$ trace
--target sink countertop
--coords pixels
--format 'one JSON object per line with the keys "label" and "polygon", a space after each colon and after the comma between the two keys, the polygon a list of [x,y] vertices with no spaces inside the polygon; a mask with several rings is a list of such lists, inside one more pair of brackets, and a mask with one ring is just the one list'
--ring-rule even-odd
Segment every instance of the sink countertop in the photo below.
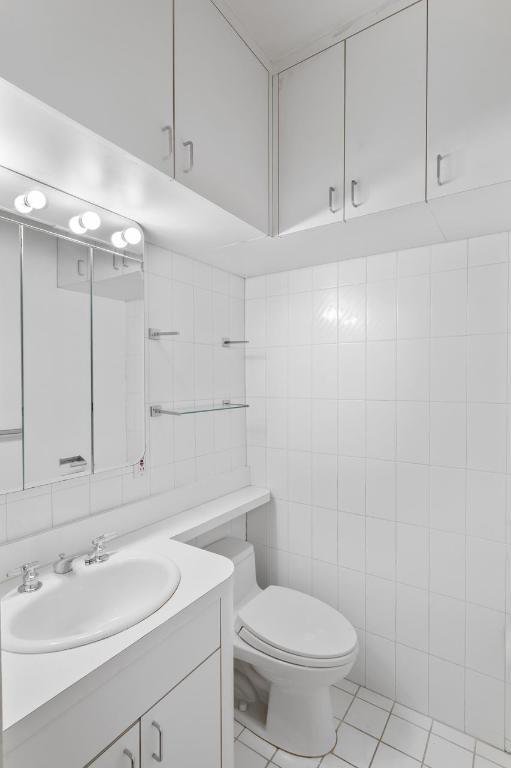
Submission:
{"label": "sink countertop", "polygon": [[[83,646],[62,651],[38,654],[19,654],[2,651],[3,726],[6,730],[112,659],[118,654],[168,621],[176,617],[195,602],[230,578],[233,572],[233,564],[226,559],[206,551],[169,539],[168,530],[158,530],[150,534],[141,531],[139,535],[131,534],[117,541],[109,550],[160,555],[173,560],[181,571],[181,581],[176,591],[167,603],[146,619],[115,635]],[[44,584],[45,570],[40,573]]]}

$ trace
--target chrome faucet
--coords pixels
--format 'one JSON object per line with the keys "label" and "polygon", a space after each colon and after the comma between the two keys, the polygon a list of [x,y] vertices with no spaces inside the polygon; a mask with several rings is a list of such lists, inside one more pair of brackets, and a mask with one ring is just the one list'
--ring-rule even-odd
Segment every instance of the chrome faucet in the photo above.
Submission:
{"label": "chrome faucet", "polygon": [[22,565],[14,571],[7,573],[7,578],[18,574],[22,574],[22,583],[18,588],[18,593],[30,593],[39,590],[42,586],[42,582],[39,580],[38,575],[37,567],[39,564],[37,560],[33,562],[27,563]]}
{"label": "chrome faucet", "polygon": [[105,544],[110,541],[116,538],[118,534],[114,533],[107,534],[103,534],[97,537],[92,540],[93,549],[87,556],[85,560],[85,565],[90,565],[105,562],[109,559],[111,553],[105,551]]}
{"label": "chrome faucet", "polygon": [[117,534],[113,533],[111,534],[104,534],[93,539],[92,542],[92,549],[87,550],[70,555],[60,553],[59,558],[53,565],[54,573],[62,575],[73,572],[73,563],[75,559],[85,556],[84,564],[89,565],[105,562],[109,559],[111,553],[105,552],[104,547],[105,543],[117,537]]}

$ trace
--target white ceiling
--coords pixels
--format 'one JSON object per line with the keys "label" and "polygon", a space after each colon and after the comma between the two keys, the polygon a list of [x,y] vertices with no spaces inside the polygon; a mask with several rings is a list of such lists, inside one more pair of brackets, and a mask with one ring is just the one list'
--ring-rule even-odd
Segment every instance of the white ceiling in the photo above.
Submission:
{"label": "white ceiling", "polygon": [[391,0],[224,0],[220,4],[232,10],[233,20],[238,20],[240,33],[246,32],[264,54],[267,60],[274,65],[331,33],[341,33],[359,20],[373,14],[377,14],[384,8],[391,4]]}

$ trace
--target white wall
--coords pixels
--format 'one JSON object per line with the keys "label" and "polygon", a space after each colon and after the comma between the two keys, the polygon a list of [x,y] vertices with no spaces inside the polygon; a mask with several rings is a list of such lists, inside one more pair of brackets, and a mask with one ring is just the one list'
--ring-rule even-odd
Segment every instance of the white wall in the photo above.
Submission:
{"label": "white wall", "polygon": [[246,334],[251,343],[247,351],[248,454],[255,484],[269,485],[274,496],[264,515],[257,511],[250,514],[248,536],[256,545],[260,581],[300,588],[338,607],[357,627],[362,651],[352,678],[372,689],[500,747],[504,744],[506,577],[506,521],[508,474],[511,469],[508,358],[509,305],[508,234],[247,279],[246,287]]}
{"label": "white wall", "polygon": [[[146,255],[147,326],[180,331],[180,337],[159,341],[146,341],[146,404],[181,405],[187,402],[209,402],[226,398],[244,398],[244,350],[222,349],[222,336],[244,338],[243,279],[149,245]],[[216,474],[228,472],[246,464],[245,413],[241,412],[206,414],[176,418],[169,417],[147,420],[147,468],[145,474],[136,478],[130,469],[100,473],[91,478],[72,479],[25,491],[0,495],[0,542],[4,544],[131,501],[205,480]]]}

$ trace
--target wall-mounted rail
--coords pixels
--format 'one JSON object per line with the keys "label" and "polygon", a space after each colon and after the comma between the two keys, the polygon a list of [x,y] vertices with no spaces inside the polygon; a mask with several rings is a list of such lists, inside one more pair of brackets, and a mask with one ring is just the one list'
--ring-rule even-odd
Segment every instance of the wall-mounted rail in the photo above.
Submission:
{"label": "wall-mounted rail", "polygon": [[156,405],[150,406],[150,416],[155,417],[163,415],[181,416],[191,414],[241,409],[250,407],[246,404],[232,403],[228,400],[224,400],[221,405],[190,407],[168,410]]}
{"label": "wall-mounted rail", "polygon": [[233,345],[243,344],[247,344],[250,342],[247,340],[231,340],[228,338],[223,338],[222,341],[222,346],[227,347]]}
{"label": "wall-mounted rail", "polygon": [[181,333],[177,331],[163,331],[159,329],[153,328],[148,328],[148,338],[151,340],[157,340],[163,337],[170,336],[177,336]]}
{"label": "wall-mounted rail", "polygon": [[21,428],[12,429],[0,430],[0,442],[4,442],[12,440],[17,440],[22,438],[23,432]]}

